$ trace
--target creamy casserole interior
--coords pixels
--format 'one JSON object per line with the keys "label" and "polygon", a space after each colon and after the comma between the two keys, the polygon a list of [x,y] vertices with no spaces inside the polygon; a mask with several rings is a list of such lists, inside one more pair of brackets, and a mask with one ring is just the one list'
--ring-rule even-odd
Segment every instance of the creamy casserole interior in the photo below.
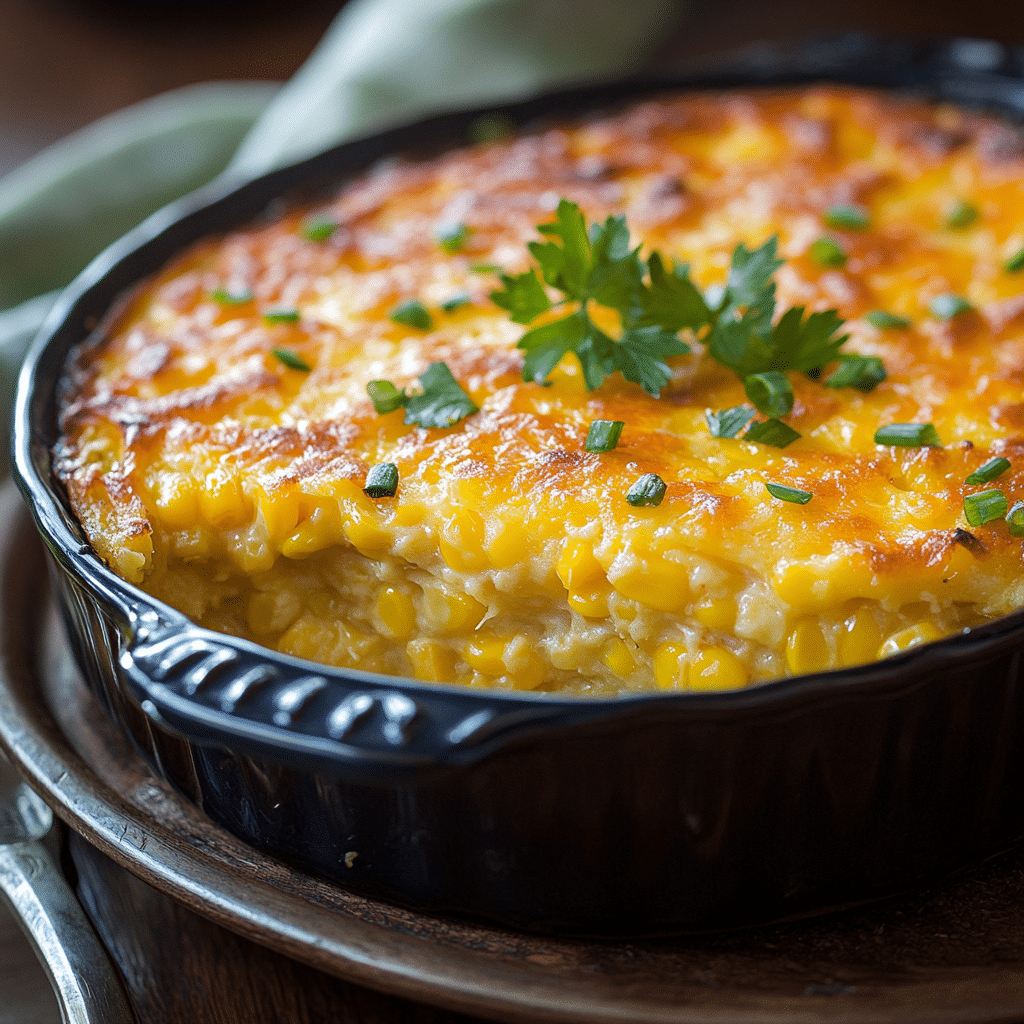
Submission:
{"label": "creamy casserole interior", "polygon": [[[430,161],[386,163],[344,188],[335,201],[196,245],[140,290],[120,317],[79,351],[68,371],[55,467],[95,548],[117,573],[204,624],[312,660],[434,681],[600,695],[650,688],[723,689],[794,673],[858,664],[999,616],[1024,603],[1019,530],[999,515],[974,527],[965,517],[965,498],[998,489],[1009,511],[1024,494],[1024,270],[1024,152],[1017,128],[976,113],[846,89],[824,87],[773,94],[693,95],[660,99],[599,120],[466,148]],[[778,235],[778,308],[838,309],[850,338],[843,351],[881,358],[888,377],[870,391],[826,386],[825,377],[788,372],[796,402],[783,420],[802,436],[785,447],[711,434],[706,414],[749,402],[738,375],[701,353],[700,331],[656,399],[616,373],[587,391],[577,359],[567,354],[544,385],[522,379],[521,326],[491,300],[501,270],[516,275],[533,265],[527,245],[564,197],[594,222],[622,213],[636,242],[686,264],[702,289],[724,284],[737,242],[753,248]],[[406,389],[435,361],[443,361],[479,409],[448,428],[406,425],[402,409],[378,415],[365,385],[382,378]],[[890,424],[932,424],[942,445],[903,447],[875,442],[876,430]],[[657,474],[667,486],[660,505],[633,506],[624,496],[643,474]],[[603,453],[583,450],[591,422],[624,422],[618,446]],[[375,499],[363,491],[371,466],[394,464],[398,493]],[[968,485],[965,478],[997,456],[1011,463],[996,479]],[[774,497],[766,482],[813,495],[804,505]]]}

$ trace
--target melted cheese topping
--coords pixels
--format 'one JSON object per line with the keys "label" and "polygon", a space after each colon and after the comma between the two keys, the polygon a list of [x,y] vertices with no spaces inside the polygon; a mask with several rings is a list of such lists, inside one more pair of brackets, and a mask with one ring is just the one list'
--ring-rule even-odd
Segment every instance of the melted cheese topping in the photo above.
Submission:
{"label": "melted cheese topping", "polygon": [[[977,114],[834,87],[789,92],[658,99],[608,118],[448,154],[434,161],[382,165],[322,209],[340,224],[327,241],[303,237],[303,211],[195,246],[138,293],[114,327],[81,351],[70,371],[55,466],[96,549],[117,572],[205,625],[321,662],[437,681],[603,695],[647,688],[728,688],[793,673],[861,663],[1006,613],[1024,603],[1020,544],[1002,521],[968,529],[963,508],[966,475],[997,454],[1013,463],[997,483],[1011,504],[1024,496],[1024,277],[1003,267],[1024,244],[1024,163],[1018,130]],[[795,407],[787,420],[803,437],[785,449],[710,436],[704,413],[745,402],[739,378],[698,353],[673,359],[673,379],[657,401],[616,375],[589,393],[572,356],[563,359],[547,387],[521,381],[518,327],[488,299],[497,277],[472,267],[492,263],[513,274],[530,266],[526,246],[562,196],[578,203],[590,222],[621,212],[644,246],[688,263],[702,287],[724,282],[733,247],[780,236],[779,307],[837,308],[848,321],[848,351],[882,357],[889,379],[870,392],[834,390],[794,372]],[[481,409],[448,430],[405,426],[402,411],[377,416],[364,388],[374,378],[409,387],[433,360],[444,360]],[[943,447],[900,449],[874,444],[876,428],[894,422],[935,423]],[[618,448],[599,455],[582,450],[589,424],[598,418],[626,422]],[[394,462],[401,478],[396,497],[372,500],[362,490],[369,466]],[[661,506],[634,508],[623,496],[644,473],[658,473],[668,484]],[[856,204],[871,214],[866,231],[832,231],[822,214],[839,204]],[[428,307],[434,326],[422,331],[390,320],[389,311],[413,297]],[[943,322],[929,312],[930,299],[950,291],[968,298],[976,310]],[[809,250],[824,235],[849,254],[844,267],[820,267]],[[469,228],[463,250],[445,253],[436,234],[454,221]],[[880,331],[864,317],[877,308],[908,318],[911,329]],[[814,492],[802,507],[769,496],[766,481]],[[947,211],[956,202],[972,203],[979,216],[965,228],[946,227]],[[291,370],[273,355],[275,347],[300,355],[312,371]],[[299,310],[297,323],[268,323],[262,314],[284,306]],[[234,305],[213,301],[218,287],[253,296]],[[448,313],[441,304],[464,293],[471,301]]]}

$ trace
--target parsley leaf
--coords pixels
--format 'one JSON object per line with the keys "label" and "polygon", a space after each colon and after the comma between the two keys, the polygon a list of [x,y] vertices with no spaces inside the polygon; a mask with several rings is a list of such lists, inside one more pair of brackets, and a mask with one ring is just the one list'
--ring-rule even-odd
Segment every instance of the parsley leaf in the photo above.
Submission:
{"label": "parsley leaf", "polygon": [[[671,377],[666,358],[690,352],[690,347],[675,335],[684,326],[695,327],[705,319],[707,308],[684,267],[666,270],[659,257],[651,270],[651,285],[644,283],[649,267],[632,246],[624,216],[614,216],[589,228],[577,204],[561,200],[554,222],[537,226],[544,239],[527,245],[539,268],[514,276],[501,274],[502,289],[491,293],[492,301],[510,312],[512,321],[527,325],[554,307],[543,285],[564,293],[560,304],[579,304],[570,314],[526,332],[517,345],[525,352],[523,379],[542,383],[565,355],[571,352],[578,358],[588,390],[593,390],[615,371],[656,397]],[[623,330],[620,339],[613,339],[594,323],[588,311],[590,302],[616,310]]]}
{"label": "parsley leaf", "polygon": [[408,425],[443,428],[452,426],[461,419],[479,410],[452,374],[445,362],[438,361],[430,364],[418,378],[422,392],[410,394],[400,390],[387,380],[369,381],[366,390],[378,414],[385,414],[401,407],[405,408],[404,422]]}
{"label": "parsley leaf", "polygon": [[[671,378],[667,358],[692,351],[678,335],[684,329],[699,333],[710,356],[739,375],[750,399],[760,412],[774,420],[792,410],[794,396],[787,372],[796,370],[817,378],[824,366],[842,359],[842,367],[825,382],[831,387],[852,386],[867,390],[885,378],[880,360],[840,354],[848,335],[839,333],[844,323],[835,310],[807,313],[805,307],[791,307],[776,320],[776,287],[773,276],[782,265],[775,236],[754,250],[741,243],[734,250],[727,282],[703,293],[691,279],[688,265],[667,262],[655,251],[646,262],[632,245],[624,216],[613,216],[589,226],[577,205],[562,199],[553,222],[537,226],[542,238],[527,245],[538,266],[516,276],[501,274],[502,288],[491,293],[492,301],[509,312],[513,321],[527,326],[558,307],[570,307],[568,314],[526,330],[517,346],[525,352],[523,379],[542,383],[569,352],[578,358],[587,388],[593,390],[615,371],[656,397]],[[590,316],[591,303],[617,312],[621,327],[617,340],[598,327]],[[546,289],[560,291],[563,297],[554,303]]]}
{"label": "parsley leaf", "polygon": [[710,433],[715,437],[735,438],[741,429],[750,421],[754,414],[754,410],[748,406],[742,405],[715,412],[707,411],[705,417]]}

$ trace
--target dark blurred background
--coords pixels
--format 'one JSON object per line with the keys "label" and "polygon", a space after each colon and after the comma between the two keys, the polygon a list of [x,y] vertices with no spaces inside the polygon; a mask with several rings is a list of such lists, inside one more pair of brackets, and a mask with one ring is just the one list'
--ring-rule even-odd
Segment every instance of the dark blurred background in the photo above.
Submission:
{"label": "dark blurred background", "polygon": [[[343,4],[343,0],[29,0],[0,0],[0,175],[55,139],[113,110],[171,88],[200,81],[251,78],[283,81],[299,67]],[[974,36],[1024,42],[1024,9],[1017,3],[953,0],[688,0],[689,16],[658,56],[661,63],[701,56],[758,39],[777,39],[838,30]]]}

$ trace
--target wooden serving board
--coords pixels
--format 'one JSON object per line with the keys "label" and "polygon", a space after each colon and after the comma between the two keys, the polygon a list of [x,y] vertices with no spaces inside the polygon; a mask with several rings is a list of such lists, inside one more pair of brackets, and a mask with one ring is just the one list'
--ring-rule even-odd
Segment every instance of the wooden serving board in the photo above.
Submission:
{"label": "wooden serving board", "polygon": [[736,932],[632,943],[596,942],[530,935],[422,915],[358,897],[245,846],[152,774],[79,681],[48,597],[40,548],[21,509],[0,518],[0,744],[73,832],[67,851],[81,897],[120,966],[142,1021],[151,1021],[424,1022],[466,1020],[460,1014],[509,1021],[813,1022],[1024,1021],[1024,852],[1008,853],[925,892],[812,920]]}

